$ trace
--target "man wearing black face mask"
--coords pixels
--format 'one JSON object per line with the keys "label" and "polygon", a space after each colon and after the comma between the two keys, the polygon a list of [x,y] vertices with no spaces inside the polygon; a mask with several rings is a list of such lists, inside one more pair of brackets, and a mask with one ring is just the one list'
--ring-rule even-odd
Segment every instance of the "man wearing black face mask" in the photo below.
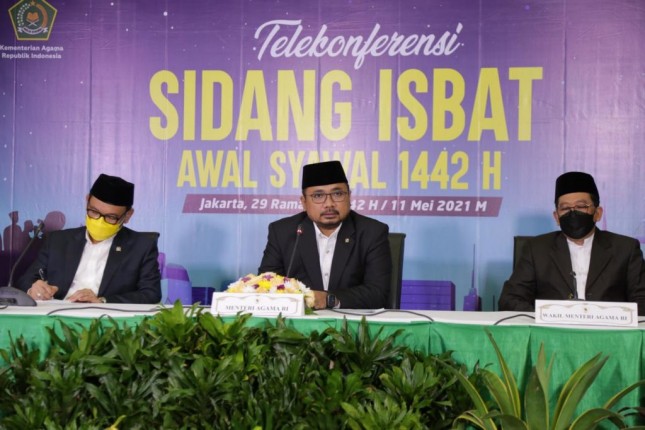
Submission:
{"label": "man wearing black face mask", "polygon": [[576,299],[592,301],[637,302],[639,315],[645,315],[645,265],[639,242],[635,239],[598,229],[595,225],[602,218],[603,210],[599,205],[599,194],[592,175],[580,172],[567,172],[556,180],[554,218],[562,231],[541,235],[530,239],[522,251],[521,256],[509,280],[505,282],[499,301],[499,311],[535,311],[535,299],[556,300],[569,300]]}

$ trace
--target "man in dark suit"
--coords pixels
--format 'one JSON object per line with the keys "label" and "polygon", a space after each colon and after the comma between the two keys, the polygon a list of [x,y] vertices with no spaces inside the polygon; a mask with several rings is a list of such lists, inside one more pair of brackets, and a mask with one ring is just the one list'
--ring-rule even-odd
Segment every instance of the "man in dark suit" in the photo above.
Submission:
{"label": "man in dark suit", "polygon": [[499,301],[499,309],[511,311],[535,311],[535,299],[556,300],[578,299],[591,301],[636,302],[639,315],[645,315],[645,266],[639,242],[635,239],[598,229],[594,224],[602,218],[603,210],[599,205],[599,195],[593,176],[580,172],[567,172],[556,180],[554,218],[562,230],[531,238],[522,250],[520,258],[509,280],[505,282]]}
{"label": "man in dark suit", "polygon": [[126,303],[158,303],[161,298],[160,275],[157,259],[158,253],[156,238],[123,227],[133,215],[134,185],[118,177],[101,174],[94,183],[86,200],[86,227],[50,232],[36,260],[19,280],[18,286],[36,300],[64,299],[74,302],[103,303],[109,302]]}
{"label": "man in dark suit", "polygon": [[340,161],[332,161],[306,165],[303,169],[301,204],[305,211],[269,224],[268,240],[260,267],[259,272],[273,272],[295,278],[314,291],[316,309],[335,308],[375,309],[386,306],[391,272],[391,261],[388,237],[388,226],[378,221],[358,214],[350,209],[350,190],[346,176]]}

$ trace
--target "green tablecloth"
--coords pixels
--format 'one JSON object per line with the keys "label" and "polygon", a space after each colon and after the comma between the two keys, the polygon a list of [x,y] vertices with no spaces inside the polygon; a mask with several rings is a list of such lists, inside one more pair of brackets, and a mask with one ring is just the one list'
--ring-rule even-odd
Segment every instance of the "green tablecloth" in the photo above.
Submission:
{"label": "green tablecloth", "polygon": [[[485,333],[485,327],[492,332],[509,366],[518,379],[519,386],[523,387],[529,372],[536,360],[539,347],[543,342],[548,358],[555,354],[551,384],[552,397],[558,391],[575,369],[598,353],[608,355],[609,359],[582,402],[580,410],[602,406],[613,394],[644,377],[645,373],[644,331],[635,329],[612,330],[608,329],[562,328],[528,325],[499,326],[422,321],[404,322],[380,321],[369,321],[372,334],[381,329],[384,336],[403,330],[397,342],[424,353],[440,353],[454,350],[453,357],[471,369],[478,363],[482,366],[490,365],[494,370],[499,371],[495,352]],[[12,338],[23,336],[31,346],[47,350],[49,342],[47,327],[57,326],[56,321],[62,321],[68,324],[89,324],[93,318],[34,315],[16,315],[0,314],[0,348],[7,349]],[[286,324],[305,334],[315,330],[322,331],[329,327],[340,329],[345,319],[331,317],[315,319],[288,319]],[[623,401],[621,405],[637,406],[644,390],[634,392]],[[137,324],[144,316],[118,318],[125,324]],[[251,318],[249,324],[264,325],[266,318]],[[351,320],[347,323],[354,328],[360,323],[356,320]]]}

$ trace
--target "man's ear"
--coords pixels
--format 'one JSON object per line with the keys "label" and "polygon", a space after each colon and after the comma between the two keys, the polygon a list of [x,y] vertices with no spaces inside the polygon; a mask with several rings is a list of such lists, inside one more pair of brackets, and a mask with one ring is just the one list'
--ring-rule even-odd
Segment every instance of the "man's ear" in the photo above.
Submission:
{"label": "man's ear", "polygon": [[559,221],[559,217],[557,212],[555,209],[553,212],[553,217],[555,221],[558,226],[560,225]]}
{"label": "man's ear", "polygon": [[125,216],[123,224],[124,224],[128,223],[131,217],[133,216],[134,212],[134,208],[130,208],[127,212]]}
{"label": "man's ear", "polygon": [[305,201],[305,196],[303,195],[300,196],[300,200],[301,206],[303,211],[306,210]]}
{"label": "man's ear", "polygon": [[600,206],[599,206],[594,213],[594,214],[593,218],[596,223],[600,221],[602,217],[603,213],[603,208]]}

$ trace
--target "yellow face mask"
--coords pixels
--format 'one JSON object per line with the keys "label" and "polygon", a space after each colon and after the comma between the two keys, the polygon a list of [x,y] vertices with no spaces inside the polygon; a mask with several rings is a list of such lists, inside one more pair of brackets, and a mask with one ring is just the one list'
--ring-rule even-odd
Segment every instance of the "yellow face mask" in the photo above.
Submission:
{"label": "yellow face mask", "polygon": [[86,224],[87,230],[91,238],[97,241],[102,241],[108,239],[113,236],[117,234],[122,227],[122,223],[112,224],[107,223],[102,217],[98,219],[93,219],[86,215]]}

